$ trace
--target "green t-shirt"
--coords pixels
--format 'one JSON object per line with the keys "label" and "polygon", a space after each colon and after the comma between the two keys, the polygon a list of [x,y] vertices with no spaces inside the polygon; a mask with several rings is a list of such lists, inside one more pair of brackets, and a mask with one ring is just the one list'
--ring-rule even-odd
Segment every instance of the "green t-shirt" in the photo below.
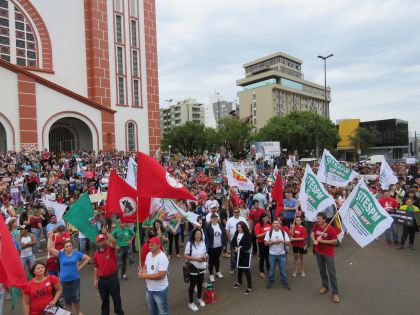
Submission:
{"label": "green t-shirt", "polygon": [[111,234],[116,240],[116,242],[117,246],[121,247],[125,247],[129,245],[127,243],[134,234],[135,234],[129,227],[122,229],[115,229]]}

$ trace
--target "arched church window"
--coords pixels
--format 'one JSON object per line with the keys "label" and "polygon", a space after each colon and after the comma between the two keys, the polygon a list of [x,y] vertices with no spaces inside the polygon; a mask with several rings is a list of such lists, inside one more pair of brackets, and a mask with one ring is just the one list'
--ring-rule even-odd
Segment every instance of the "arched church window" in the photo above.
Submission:
{"label": "arched church window", "polygon": [[10,1],[6,0],[0,0],[0,58],[9,62],[22,66],[34,68],[38,67],[37,54],[37,44],[36,37],[30,22],[22,11]]}
{"label": "arched church window", "polygon": [[136,145],[137,141],[137,133],[136,126],[134,122],[128,122],[127,125],[127,150],[130,151],[135,151],[137,150]]}

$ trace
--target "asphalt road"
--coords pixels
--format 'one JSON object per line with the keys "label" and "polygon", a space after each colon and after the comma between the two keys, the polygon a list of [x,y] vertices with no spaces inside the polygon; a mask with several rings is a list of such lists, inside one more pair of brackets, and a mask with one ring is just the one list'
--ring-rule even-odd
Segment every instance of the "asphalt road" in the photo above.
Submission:
{"label": "asphalt road", "polygon": [[[341,246],[337,248],[335,261],[341,300],[341,304],[333,304],[329,293],[321,295],[317,292],[321,285],[315,258],[310,252],[306,256],[306,277],[292,277],[292,256],[288,257],[288,273],[291,292],[280,287],[277,270],[275,286],[270,290],[265,289],[266,282],[259,277],[256,256],[252,262],[253,292],[249,295],[244,295],[244,288],[232,289],[237,277],[229,274],[229,259],[222,258],[221,269],[225,279],[216,279],[215,287],[219,296],[219,301],[199,309],[198,314],[273,314],[277,313],[298,315],[303,314],[355,314],[359,315],[392,314],[414,315],[420,313],[420,297],[419,293],[420,277],[420,249],[413,251],[406,249],[399,251],[393,246],[387,246],[383,237],[362,250],[348,235]],[[121,293],[125,315],[147,314],[144,289],[146,284],[136,277],[136,266],[128,267],[128,281],[121,280]],[[187,308],[188,299],[187,286],[182,279],[182,259],[173,258],[170,262],[169,310],[171,314],[185,314],[194,313]],[[100,314],[100,299],[98,293],[92,286],[92,265],[88,265],[82,272],[81,289],[81,304],[84,315],[93,315]],[[4,315],[22,314],[21,299],[16,310],[12,313],[9,302],[4,301]]]}

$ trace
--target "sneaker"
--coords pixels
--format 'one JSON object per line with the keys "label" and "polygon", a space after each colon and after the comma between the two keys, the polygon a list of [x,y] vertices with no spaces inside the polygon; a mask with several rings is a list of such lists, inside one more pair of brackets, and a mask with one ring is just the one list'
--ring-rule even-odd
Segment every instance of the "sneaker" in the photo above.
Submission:
{"label": "sneaker", "polygon": [[386,240],[388,241],[386,242],[389,247],[391,245],[391,241],[390,240]]}
{"label": "sneaker", "polygon": [[396,248],[397,250],[401,250],[404,249],[404,246],[398,245]]}
{"label": "sneaker", "polygon": [[273,285],[270,283],[268,283],[266,287],[267,289],[271,289]]}
{"label": "sneaker", "polygon": [[283,284],[284,285],[282,285],[284,289],[285,287],[285,289],[290,291],[291,289],[289,285],[287,284]]}
{"label": "sneaker", "polygon": [[193,303],[189,303],[188,306],[189,309],[195,312],[198,311],[198,307]]}
{"label": "sneaker", "polygon": [[167,257],[169,261],[172,257],[172,255],[169,255]]}
{"label": "sneaker", "polygon": [[124,275],[123,273],[122,278],[122,279],[127,280],[128,280],[128,278],[125,273]]}
{"label": "sneaker", "polygon": [[205,303],[203,300],[204,299],[197,299],[197,301],[201,307],[205,307],[206,304]]}
{"label": "sneaker", "polygon": [[245,290],[244,294],[246,295],[251,293],[252,291],[252,290],[248,288],[248,289]]}
{"label": "sneaker", "polygon": [[217,272],[216,275],[219,279],[223,279],[223,274],[222,276],[221,272]]}
{"label": "sneaker", "polygon": [[411,250],[415,250],[415,247],[413,245],[409,245],[409,249]]}
{"label": "sneaker", "polygon": [[209,277],[209,281],[214,282],[215,282],[215,280],[214,275],[210,275]]}
{"label": "sneaker", "polygon": [[334,294],[333,297],[333,302],[336,303],[340,303],[340,299],[338,295],[339,294]]}
{"label": "sneaker", "polygon": [[235,289],[240,287],[240,284],[239,283],[235,283],[233,287],[234,289],[235,287]]}
{"label": "sneaker", "polygon": [[223,254],[223,257],[226,258],[230,258],[231,257],[230,253],[227,252]]}
{"label": "sneaker", "polygon": [[319,289],[319,293],[322,294],[324,294],[328,292],[328,289],[324,287],[323,287]]}
{"label": "sneaker", "polygon": [[260,277],[263,279],[265,279],[265,274],[262,272],[260,272]]}
{"label": "sneaker", "polygon": [[233,275],[235,272],[235,270],[230,270],[230,274]]}
{"label": "sneaker", "polygon": [[302,277],[305,277],[306,275],[304,271],[302,271],[301,274]]}
{"label": "sneaker", "polygon": [[295,276],[296,278],[297,272],[293,272],[292,275],[294,278]]}
{"label": "sneaker", "polygon": [[11,301],[12,299],[11,294],[10,293],[6,293],[6,301]]}
{"label": "sneaker", "polygon": [[176,258],[181,258],[181,255],[179,254],[175,255],[178,257]]}

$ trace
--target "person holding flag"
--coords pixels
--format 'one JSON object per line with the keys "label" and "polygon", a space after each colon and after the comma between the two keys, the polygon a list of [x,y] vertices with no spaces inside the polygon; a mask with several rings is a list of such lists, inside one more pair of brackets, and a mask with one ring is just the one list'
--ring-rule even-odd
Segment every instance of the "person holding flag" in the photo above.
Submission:
{"label": "person holding flag", "polygon": [[314,249],[322,282],[322,286],[319,291],[320,294],[326,294],[331,286],[333,301],[333,303],[340,303],[340,298],[338,294],[338,289],[334,259],[334,246],[337,241],[337,234],[335,229],[331,225],[327,224],[327,218],[324,212],[320,212],[316,215],[317,221],[311,233],[311,238],[314,245]]}

